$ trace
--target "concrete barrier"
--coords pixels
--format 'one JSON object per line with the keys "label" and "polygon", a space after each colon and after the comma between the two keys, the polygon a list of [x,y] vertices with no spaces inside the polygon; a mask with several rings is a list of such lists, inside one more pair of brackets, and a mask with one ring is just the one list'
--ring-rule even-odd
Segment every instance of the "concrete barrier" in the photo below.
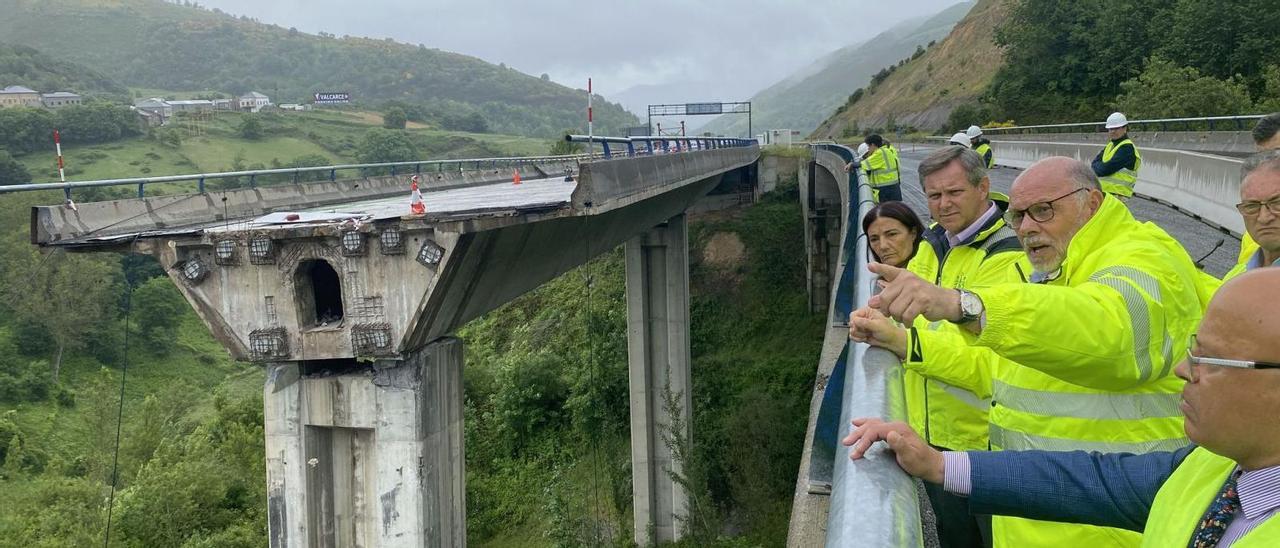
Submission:
{"label": "concrete barrier", "polygon": [[[1135,192],[1139,194],[1168,204],[1229,231],[1238,237],[1244,232],[1243,221],[1234,206],[1239,200],[1240,168],[1244,160],[1183,150],[1141,147],[1142,163]],[[1066,142],[1006,140],[1001,135],[1001,140],[991,140],[998,164],[1019,168],[1024,168],[1041,159],[1051,156],[1067,156],[1090,162],[1100,149],[1100,145]]]}

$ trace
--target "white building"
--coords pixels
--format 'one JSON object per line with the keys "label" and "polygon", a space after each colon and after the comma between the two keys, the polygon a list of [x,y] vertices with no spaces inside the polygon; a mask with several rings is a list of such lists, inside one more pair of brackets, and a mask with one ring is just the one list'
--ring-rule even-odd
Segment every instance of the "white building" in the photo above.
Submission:
{"label": "white building", "polygon": [[174,110],[171,104],[163,98],[151,98],[135,101],[134,106],[136,110],[149,113],[159,117],[161,124],[173,115]]}
{"label": "white building", "polygon": [[42,106],[40,94],[34,90],[21,86],[7,86],[0,90],[0,108],[20,107],[37,108]]}
{"label": "white building", "polygon": [[238,100],[239,110],[253,112],[259,112],[262,108],[271,104],[268,96],[255,91],[251,91],[239,97]]}
{"label": "white building", "polygon": [[214,107],[214,102],[210,100],[173,100],[168,102],[174,112],[203,112],[212,111]]}
{"label": "white building", "polygon": [[82,101],[82,97],[75,93],[60,91],[61,92],[45,93],[41,94],[41,100],[44,107],[50,109],[56,109],[66,106],[79,105]]}

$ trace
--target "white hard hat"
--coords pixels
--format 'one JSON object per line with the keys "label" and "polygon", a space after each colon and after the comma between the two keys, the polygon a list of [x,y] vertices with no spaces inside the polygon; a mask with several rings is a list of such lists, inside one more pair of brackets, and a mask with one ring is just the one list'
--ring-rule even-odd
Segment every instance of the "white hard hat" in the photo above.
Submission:
{"label": "white hard hat", "polygon": [[959,132],[952,136],[948,143],[952,144],[959,145],[969,148],[971,147],[971,141],[967,135],[963,132]]}
{"label": "white hard hat", "polygon": [[869,152],[869,146],[865,143],[860,143],[857,148],[857,153],[859,158],[864,158]]}
{"label": "white hard hat", "polygon": [[1126,117],[1123,113],[1117,112],[1113,112],[1107,119],[1105,125],[1106,129],[1114,129],[1127,126],[1128,122]]}
{"label": "white hard hat", "polygon": [[965,133],[971,140],[982,135],[982,131],[980,127],[976,125],[971,125],[966,131]]}

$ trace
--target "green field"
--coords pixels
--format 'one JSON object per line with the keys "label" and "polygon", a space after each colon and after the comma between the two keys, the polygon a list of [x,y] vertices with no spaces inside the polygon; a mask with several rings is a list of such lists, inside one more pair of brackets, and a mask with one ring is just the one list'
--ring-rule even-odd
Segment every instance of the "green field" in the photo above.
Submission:
{"label": "green field", "polygon": [[[73,181],[203,173],[284,166],[298,158],[321,156],[333,163],[355,163],[356,148],[367,130],[381,126],[381,115],[366,111],[342,110],[317,110],[308,112],[285,112],[257,115],[264,125],[264,137],[254,140],[242,138],[237,129],[246,113],[215,113],[202,120],[187,119],[175,116],[166,127],[153,129],[149,135],[106,143],[63,147],[67,179]],[[518,136],[448,131],[412,124],[406,131],[427,144],[422,159],[432,159],[483,156],[522,156],[546,154],[551,144],[548,140]],[[56,159],[50,142],[49,150],[16,157],[31,174],[34,182],[57,182]]]}

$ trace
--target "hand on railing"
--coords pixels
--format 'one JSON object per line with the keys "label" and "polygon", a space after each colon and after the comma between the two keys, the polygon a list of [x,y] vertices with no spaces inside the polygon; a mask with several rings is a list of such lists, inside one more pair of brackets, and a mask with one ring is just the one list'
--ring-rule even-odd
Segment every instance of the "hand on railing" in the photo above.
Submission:
{"label": "hand on railing", "polygon": [[887,423],[878,418],[863,417],[851,420],[854,428],[841,442],[844,446],[850,446],[850,460],[857,460],[862,458],[874,443],[884,440],[893,452],[900,467],[908,474],[936,484],[942,484],[944,476],[944,459],[941,452],[931,447],[907,424],[900,422]]}
{"label": "hand on railing", "polygon": [[850,337],[854,342],[863,343],[888,350],[898,356],[899,359],[905,359],[907,352],[907,330],[893,321],[876,309],[868,307],[864,307],[853,312],[849,317]]}

